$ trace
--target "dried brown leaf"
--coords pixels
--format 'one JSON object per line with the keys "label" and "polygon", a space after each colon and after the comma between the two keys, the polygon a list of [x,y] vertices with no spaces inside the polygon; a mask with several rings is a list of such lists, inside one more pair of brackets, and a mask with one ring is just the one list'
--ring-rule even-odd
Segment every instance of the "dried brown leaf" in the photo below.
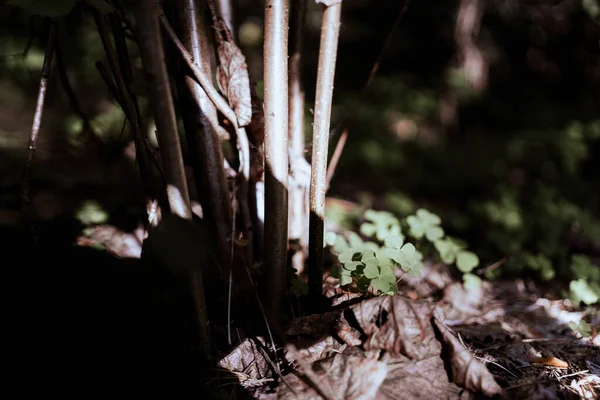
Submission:
{"label": "dried brown leaf", "polygon": [[385,380],[380,387],[379,392],[378,400],[394,400],[399,398],[408,399],[457,399],[461,398],[461,388],[453,383],[449,382],[447,374],[445,370],[443,361],[439,356],[435,356],[422,360],[410,360],[405,357],[401,356],[398,358],[390,360],[388,367],[389,371]]}
{"label": "dried brown leaf", "polygon": [[351,309],[362,331],[366,334],[367,338],[364,342],[365,351],[379,349],[385,350],[393,355],[403,354],[410,358],[419,360],[427,358],[433,354],[439,354],[442,346],[436,339],[430,321],[434,307],[431,303],[424,301],[415,301],[397,296],[386,296],[368,300],[352,306]]}
{"label": "dried brown leaf", "polygon": [[[387,363],[354,355],[340,354],[335,355],[315,364],[314,370],[324,386],[329,387],[334,399],[362,400],[375,399],[380,386],[386,377],[388,369]],[[293,391],[285,385],[279,385],[278,390],[278,398],[283,400],[292,399],[322,399],[313,387],[297,376],[292,375],[286,378]]]}
{"label": "dried brown leaf", "polygon": [[241,343],[226,356],[218,362],[218,366],[231,372],[236,375],[242,386],[249,387],[259,386],[256,384],[266,382],[273,377],[271,369],[268,362],[254,341],[249,339],[246,339]]}
{"label": "dried brown leaf", "polygon": [[501,392],[502,390],[484,364],[477,360],[444,323],[444,317],[440,309],[435,311],[434,324],[440,332],[444,341],[448,348],[451,361],[453,381],[457,384],[473,392],[481,392],[487,396],[492,396]]}
{"label": "dried brown leaf", "polygon": [[235,112],[240,127],[245,127],[251,122],[252,116],[252,106],[249,75],[245,57],[233,39],[230,31],[223,20],[218,17],[215,22],[215,26],[217,42],[217,52],[219,63],[217,70],[217,82],[220,90],[225,95]]}

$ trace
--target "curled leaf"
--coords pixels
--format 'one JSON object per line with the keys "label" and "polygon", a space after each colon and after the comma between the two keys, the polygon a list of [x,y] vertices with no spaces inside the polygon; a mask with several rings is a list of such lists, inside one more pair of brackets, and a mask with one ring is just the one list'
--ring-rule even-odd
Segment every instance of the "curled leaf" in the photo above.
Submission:
{"label": "curled leaf", "polygon": [[215,27],[217,42],[217,51],[219,62],[217,69],[217,82],[220,90],[226,97],[235,112],[240,127],[244,127],[251,123],[252,115],[252,105],[248,70],[244,55],[235,42],[229,29],[222,18],[215,18]]}

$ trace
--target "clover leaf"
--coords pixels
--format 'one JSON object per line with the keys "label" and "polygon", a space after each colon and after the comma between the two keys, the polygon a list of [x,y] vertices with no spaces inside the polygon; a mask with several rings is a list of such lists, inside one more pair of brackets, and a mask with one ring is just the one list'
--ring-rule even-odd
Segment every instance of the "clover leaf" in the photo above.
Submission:
{"label": "clover leaf", "polygon": [[404,238],[400,235],[391,235],[393,236],[389,236],[385,239],[384,244],[387,247],[394,248],[398,249],[402,247]]}
{"label": "clover leaf", "polygon": [[409,226],[411,235],[416,239],[420,239],[425,236],[430,242],[434,242],[444,236],[444,231],[440,226],[441,220],[438,216],[424,209],[418,209],[415,215],[409,216],[406,220]]}
{"label": "clover leaf", "polygon": [[467,291],[471,291],[479,289],[481,286],[482,282],[481,278],[476,275],[469,273],[467,273],[463,275],[463,283],[464,287]]}
{"label": "clover leaf", "polygon": [[454,263],[459,252],[462,248],[458,243],[450,238],[446,238],[437,240],[434,243],[434,245],[439,254],[442,261],[443,262],[448,265]]}
{"label": "clover leaf", "polygon": [[569,286],[571,292],[571,296],[575,303],[582,302],[587,305],[592,305],[599,301],[599,297],[598,290],[596,290],[583,279],[571,281]]}
{"label": "clover leaf", "polygon": [[459,270],[464,273],[469,273],[479,265],[479,259],[476,254],[464,250],[458,252],[456,259],[456,265]]}
{"label": "clover leaf", "polygon": [[396,277],[392,274],[382,274],[371,281],[371,285],[373,289],[383,294],[393,294],[397,293]]}
{"label": "clover leaf", "polygon": [[585,320],[580,320],[579,325],[574,322],[573,321],[569,322],[569,325],[573,331],[577,332],[583,337],[589,337],[591,333],[591,329],[590,327]]}
{"label": "clover leaf", "polygon": [[337,238],[337,234],[334,232],[328,231],[330,232],[326,232],[324,236],[324,246],[327,245],[332,247],[335,245]]}

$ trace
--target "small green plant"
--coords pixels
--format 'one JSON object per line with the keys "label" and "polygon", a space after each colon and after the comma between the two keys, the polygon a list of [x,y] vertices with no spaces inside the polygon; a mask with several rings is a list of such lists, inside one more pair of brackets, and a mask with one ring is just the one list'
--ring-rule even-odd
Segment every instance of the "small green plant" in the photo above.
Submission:
{"label": "small green plant", "polygon": [[585,320],[581,320],[578,325],[572,321],[569,324],[572,330],[578,333],[583,337],[585,338],[590,337],[591,332],[591,328],[590,327]]}
{"label": "small green plant", "polygon": [[591,305],[600,301],[600,268],[592,263],[590,259],[584,255],[576,254],[571,257],[571,270],[575,279],[571,281],[569,286],[570,290],[570,298],[573,303],[578,305],[582,302],[587,305]]}
{"label": "small green plant", "polygon": [[[447,264],[455,264],[462,273],[466,289],[475,288],[481,284],[481,279],[471,273],[479,264],[479,259],[474,253],[467,251],[464,243],[446,236],[440,225],[442,220],[436,215],[424,209],[420,209],[402,221],[389,212],[368,210],[364,214],[364,220],[359,229],[362,235],[370,240],[364,241],[362,237],[354,232],[348,232],[347,238],[329,231],[325,236],[325,245],[330,247],[333,253],[337,255],[340,264],[334,267],[332,276],[340,280],[340,285],[347,286],[355,283],[359,290],[365,292],[370,288],[377,294],[397,294],[397,283],[404,275],[397,279],[395,273],[398,268],[410,276],[420,276],[422,272],[424,255],[417,247],[436,250],[441,261]],[[404,229],[414,242],[407,242],[403,233]],[[425,243],[434,244],[428,247]],[[435,254],[427,254],[429,258]]]}

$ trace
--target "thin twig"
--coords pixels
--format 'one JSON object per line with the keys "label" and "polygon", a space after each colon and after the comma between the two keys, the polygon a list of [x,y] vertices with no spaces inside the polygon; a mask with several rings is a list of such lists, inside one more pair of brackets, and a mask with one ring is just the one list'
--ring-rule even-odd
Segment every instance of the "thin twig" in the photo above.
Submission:
{"label": "thin twig", "polygon": [[[359,104],[341,121],[336,130],[343,132],[335,148],[333,156],[335,156],[339,160],[347,139],[347,133],[351,124],[355,118],[356,110],[360,106],[364,99],[365,94],[375,77],[378,71],[384,56],[392,41],[394,35],[398,27],[400,22],[407,11],[410,0],[405,0],[383,45],[379,52],[376,60],[372,67],[367,80],[359,95]],[[332,156],[332,161],[329,165],[327,173],[327,187],[328,187],[337,167],[338,161],[334,163]]]}
{"label": "thin twig", "polygon": [[[28,153],[23,176],[22,198],[24,215],[28,216],[29,207],[31,203],[30,190],[30,176],[37,147],[37,143],[39,136],[39,132],[42,120],[46,96],[48,81],[51,69],[53,56],[55,49],[58,26],[57,21],[53,20],[50,27],[50,31],[43,64],[42,68],[37,101],[32,126],[28,147]],[[34,235],[34,241],[37,239]]]}
{"label": "thin twig", "polygon": [[176,34],[162,11],[159,12],[161,24],[167,34],[167,37],[171,40],[178,50],[183,59],[190,69],[210,99],[221,113],[229,120],[236,129],[239,127],[235,113],[224,98],[220,95],[214,87],[209,77],[207,77],[195,62],[193,58],[178,38]]}

